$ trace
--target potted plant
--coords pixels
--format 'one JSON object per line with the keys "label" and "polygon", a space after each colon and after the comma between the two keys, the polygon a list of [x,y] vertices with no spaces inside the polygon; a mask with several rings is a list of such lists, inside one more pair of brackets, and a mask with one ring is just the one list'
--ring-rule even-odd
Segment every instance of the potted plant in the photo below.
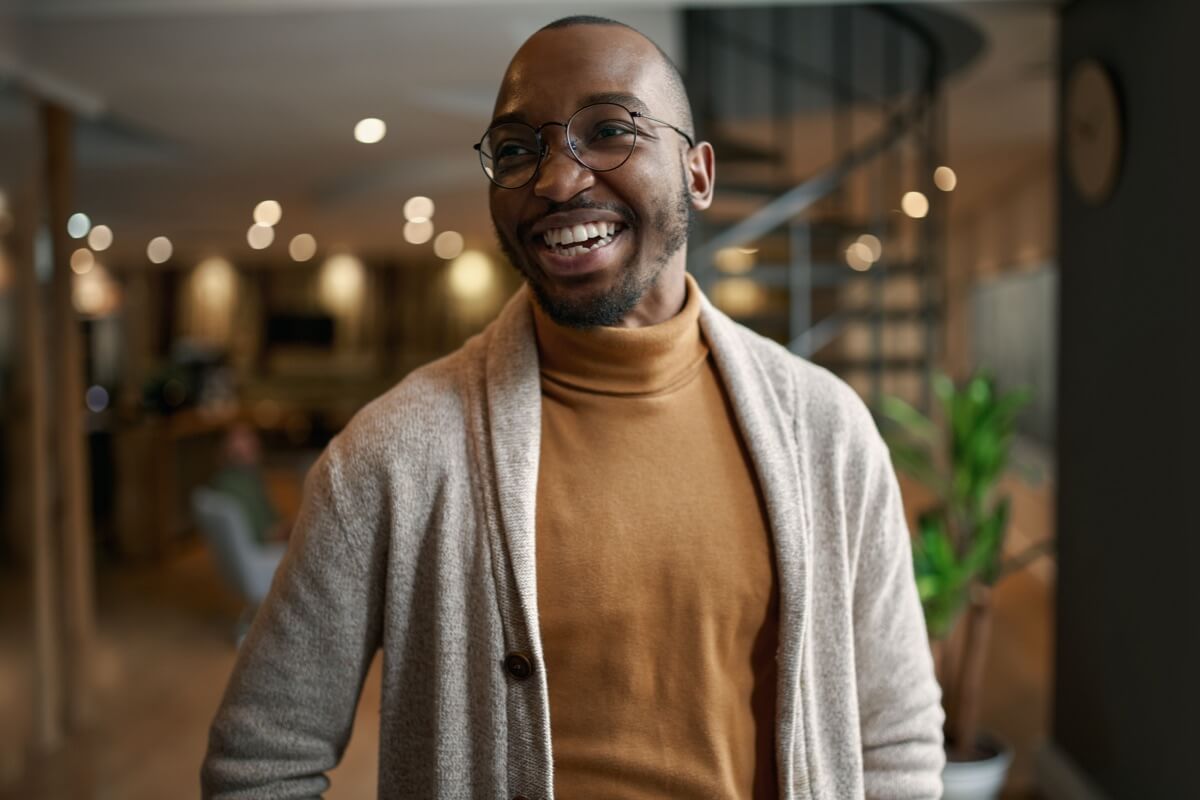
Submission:
{"label": "potted plant", "polygon": [[1028,390],[999,393],[992,377],[980,372],[959,387],[947,376],[938,374],[932,384],[942,412],[941,426],[899,398],[883,397],[880,408],[881,426],[896,468],[930,489],[937,500],[920,513],[913,543],[914,568],[947,717],[945,732],[947,755],[944,799],[993,798],[1000,792],[1011,760],[1011,751],[997,740],[978,731],[980,689],[987,652],[992,613],[991,590],[1001,578],[1029,563],[1047,549],[1049,542],[1041,542],[1007,561],[1003,553],[1011,498],[999,495],[998,485],[1006,470],[1018,412],[1029,400]]}

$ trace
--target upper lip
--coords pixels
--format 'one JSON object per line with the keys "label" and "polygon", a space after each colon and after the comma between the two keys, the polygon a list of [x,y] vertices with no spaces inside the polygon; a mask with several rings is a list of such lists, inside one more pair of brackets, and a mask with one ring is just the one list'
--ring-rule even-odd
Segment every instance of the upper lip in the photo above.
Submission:
{"label": "upper lip", "polygon": [[583,208],[564,212],[554,213],[541,218],[531,227],[531,234],[536,236],[549,230],[600,221],[625,224],[625,220],[622,216],[614,212],[597,209]]}

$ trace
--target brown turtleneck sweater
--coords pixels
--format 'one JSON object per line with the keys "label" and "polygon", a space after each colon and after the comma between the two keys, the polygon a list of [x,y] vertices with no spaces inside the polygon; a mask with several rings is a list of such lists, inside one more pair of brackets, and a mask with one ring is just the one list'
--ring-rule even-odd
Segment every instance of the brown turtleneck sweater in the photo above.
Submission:
{"label": "brown turtleneck sweater", "polygon": [[687,301],[678,316],[648,328],[571,329],[557,325],[533,304],[542,374],[542,428],[536,523],[539,616],[549,691],[556,795],[562,798],[763,798],[776,796],[774,749],[778,604],[773,555],[762,496],[718,374],[699,327],[700,295],[689,275]]}

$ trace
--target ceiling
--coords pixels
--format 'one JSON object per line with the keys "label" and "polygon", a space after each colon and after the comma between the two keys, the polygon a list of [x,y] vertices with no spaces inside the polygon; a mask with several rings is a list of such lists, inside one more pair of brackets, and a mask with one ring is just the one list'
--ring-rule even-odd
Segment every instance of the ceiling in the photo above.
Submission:
{"label": "ceiling", "polygon": [[[394,0],[85,0],[0,1],[0,106],[0,188],[13,193],[33,176],[37,141],[30,90],[73,108],[83,120],[77,135],[76,207],[117,232],[109,262],[145,265],[145,242],[162,234],[176,242],[177,266],[214,252],[238,259],[262,259],[244,240],[255,203],[270,198],[283,203],[278,242],[265,253],[283,259],[283,242],[298,232],[313,233],[325,250],[335,247],[414,258],[428,255],[429,246],[406,245],[400,234],[404,199],[420,193],[435,199],[435,227],[459,230],[476,246],[491,245],[484,180],[470,147],[486,124],[503,68],[520,43],[547,20],[587,10],[581,3],[525,4],[493,2],[423,4]],[[1025,148],[1052,140],[1055,11],[1046,4],[952,4],[990,39],[985,55],[949,87],[951,155],[987,168],[987,153]],[[606,12],[643,30],[677,58],[681,52],[678,3],[610,3]],[[367,115],[384,119],[389,135],[379,144],[362,145],[351,138],[354,123]]]}

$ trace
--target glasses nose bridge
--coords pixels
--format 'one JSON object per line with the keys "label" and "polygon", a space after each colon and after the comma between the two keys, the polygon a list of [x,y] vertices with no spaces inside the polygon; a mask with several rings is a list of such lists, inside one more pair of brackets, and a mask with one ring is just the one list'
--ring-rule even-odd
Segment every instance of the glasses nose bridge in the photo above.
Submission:
{"label": "glasses nose bridge", "polygon": [[573,158],[578,159],[568,134],[568,126],[569,122],[549,121],[543,123],[534,129],[537,141],[540,151],[540,160],[544,160],[549,153],[550,147],[548,139],[544,132],[547,127],[559,127],[563,129],[563,142],[566,146],[566,150]]}

